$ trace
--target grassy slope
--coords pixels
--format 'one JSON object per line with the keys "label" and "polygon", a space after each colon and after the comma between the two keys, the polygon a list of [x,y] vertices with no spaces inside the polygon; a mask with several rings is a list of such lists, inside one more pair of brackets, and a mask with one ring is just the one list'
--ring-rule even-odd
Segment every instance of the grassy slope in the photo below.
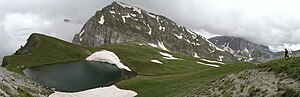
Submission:
{"label": "grassy slope", "polygon": [[[194,58],[173,53],[169,53],[175,56],[184,60],[168,60],[161,58],[164,57],[158,53],[161,52],[166,52],[161,50],[144,45],[139,45],[136,43],[128,43],[120,44],[102,45],[101,47],[93,48],[89,48],[83,47],[42,35],[38,34],[34,34],[34,38],[39,41],[39,42],[33,53],[28,55],[15,55],[6,57],[5,60],[7,60],[8,65],[6,67],[8,69],[22,74],[22,70],[26,68],[61,62],[65,62],[79,60],[84,60],[91,52],[95,52],[101,50],[107,50],[112,51],[117,54],[124,64],[128,66],[134,71],[138,72],[140,75],[136,77],[121,82],[116,85],[120,87],[134,90],[138,92],[139,96],[160,96],[171,96],[183,94],[192,90],[196,90],[200,86],[204,85],[208,82],[226,75],[228,74],[237,72],[254,66],[248,63],[245,63],[229,65],[220,65],[220,68],[217,68],[206,66],[197,63],[195,62],[201,60]],[[159,60],[165,64],[152,63],[150,60]],[[24,68],[16,68],[20,65],[24,65]]]}
{"label": "grassy slope", "polygon": [[289,58],[288,58],[284,59],[286,58],[271,61],[264,63],[263,63],[256,68],[262,68],[269,71],[272,71],[278,74],[280,73],[284,73],[291,77],[295,79],[300,80],[300,57],[291,57]]}
{"label": "grassy slope", "polygon": [[[22,74],[24,73],[21,71],[27,68],[39,66],[47,64],[51,64],[61,62],[66,62],[71,61],[82,60],[89,56],[89,54],[87,54],[87,48],[79,46],[51,37],[39,34],[34,34],[30,37],[29,41],[32,42],[38,42],[35,49],[32,54],[19,55],[7,56],[4,60],[9,64],[4,67],[9,70]],[[24,66],[22,69],[22,65]],[[19,67],[19,68],[16,67],[20,66]]]}
{"label": "grassy slope", "polygon": [[200,69],[196,71],[193,71],[186,73],[168,75],[154,76],[140,76],[119,82],[117,85],[122,88],[129,89],[136,91],[139,95],[137,96],[146,97],[157,97],[168,96],[172,97],[176,96],[181,97],[193,91],[197,91],[198,90],[204,86],[209,82],[222,77],[229,74],[234,73],[236,73],[247,68],[249,68],[253,66],[252,64],[248,63],[242,63],[240,64],[235,64],[223,66],[219,68],[212,68]]}

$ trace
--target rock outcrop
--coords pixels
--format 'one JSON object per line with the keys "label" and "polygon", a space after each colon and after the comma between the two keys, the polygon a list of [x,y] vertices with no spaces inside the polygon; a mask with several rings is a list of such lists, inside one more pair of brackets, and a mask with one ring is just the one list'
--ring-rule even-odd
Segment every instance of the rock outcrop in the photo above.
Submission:
{"label": "rock outcrop", "polygon": [[0,97],[37,97],[45,97],[52,92],[49,90],[47,90],[33,81],[27,78],[22,75],[9,71],[1,67],[0,68]]}
{"label": "rock outcrop", "polygon": [[202,58],[206,58],[218,60],[220,59],[226,62],[235,62],[233,55],[218,48],[212,43],[203,37],[199,35],[187,28],[179,25],[174,22],[166,17],[149,12],[137,7],[136,7],[119,2],[113,2],[112,4],[107,6],[101,10],[96,12],[96,14],[89,19],[78,34],[76,34],[73,40],[73,43],[77,44],[91,47],[95,47],[99,46],[103,44],[108,44],[130,42],[137,42],[145,44],[165,50],[183,54],[193,56],[198,56]]}
{"label": "rock outcrop", "polygon": [[239,73],[237,74],[232,74],[220,79],[215,81],[211,83],[211,86],[204,88],[194,95],[189,95],[192,96],[201,96],[199,97],[206,96],[227,97],[272,97],[276,96],[281,97],[296,97],[300,96],[300,84],[299,80],[297,80],[290,78],[285,75],[282,74],[279,76],[273,72],[269,72],[255,69],[250,69],[252,70],[247,70]]}
{"label": "rock outcrop", "polygon": [[[279,58],[284,58],[284,52],[273,52],[268,48],[270,47],[254,43],[242,38],[230,36],[218,36],[216,37],[215,37],[208,39],[218,47],[234,55],[238,60],[246,62],[259,63],[260,63],[272,60],[281,59]],[[295,57],[300,56],[300,50],[296,51],[291,51],[289,55]]]}

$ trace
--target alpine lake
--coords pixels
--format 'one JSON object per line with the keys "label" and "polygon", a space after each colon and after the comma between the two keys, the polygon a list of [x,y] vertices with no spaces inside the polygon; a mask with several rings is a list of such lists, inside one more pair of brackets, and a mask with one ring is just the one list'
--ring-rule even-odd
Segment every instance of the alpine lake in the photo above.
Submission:
{"label": "alpine lake", "polygon": [[74,61],[76,62],[61,63],[48,65],[26,69],[23,71],[25,75],[30,77],[33,80],[45,87],[55,89],[56,91],[67,92],[76,92],[90,89],[109,86],[114,84],[120,81],[137,75],[136,73],[128,71],[127,70],[118,68],[115,64],[105,63],[107,62],[91,61]]}

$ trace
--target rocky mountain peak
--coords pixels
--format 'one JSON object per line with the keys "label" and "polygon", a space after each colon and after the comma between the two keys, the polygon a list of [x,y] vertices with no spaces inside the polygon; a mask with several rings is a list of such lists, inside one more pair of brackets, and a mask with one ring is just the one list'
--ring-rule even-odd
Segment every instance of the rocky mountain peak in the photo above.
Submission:
{"label": "rocky mountain peak", "polygon": [[99,46],[103,44],[121,43],[128,42],[137,42],[168,51],[175,52],[187,55],[218,60],[222,61],[225,60],[229,62],[233,62],[234,60],[233,56],[229,53],[222,50],[217,47],[212,43],[200,35],[196,34],[191,30],[183,26],[181,26],[166,17],[149,12],[142,9],[138,7],[132,6],[124,3],[118,2],[113,2],[112,4],[105,7],[101,10],[97,11],[96,14],[89,19],[78,34],[76,34],[73,40],[73,43],[86,46],[95,47]]}
{"label": "rocky mountain peak", "polygon": [[269,47],[262,45],[256,44],[242,38],[230,36],[217,36],[219,37],[215,37],[208,39],[211,41],[220,48],[231,53],[235,55],[239,60],[249,62],[262,62],[270,58],[273,53],[269,50]]}

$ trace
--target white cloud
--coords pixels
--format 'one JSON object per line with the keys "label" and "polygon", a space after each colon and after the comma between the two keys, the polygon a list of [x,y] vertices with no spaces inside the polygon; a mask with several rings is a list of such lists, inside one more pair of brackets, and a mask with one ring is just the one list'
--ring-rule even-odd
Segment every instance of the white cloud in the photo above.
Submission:
{"label": "white cloud", "polygon": [[[296,45],[293,49],[298,49],[297,44],[300,44],[300,0],[117,0],[133,5],[138,6],[149,11],[166,16],[173,20],[179,24],[187,27],[195,31],[202,32],[201,34],[207,37],[211,37],[217,35],[225,35],[242,37],[253,42],[273,47],[279,50],[286,46],[285,44]],[[67,41],[71,41],[74,34],[79,32],[80,29],[83,25],[96,11],[101,9],[112,2],[114,0],[0,0],[0,41],[1,53],[5,52],[5,54],[13,53],[20,45],[25,43],[30,33],[35,32],[40,32],[58,37]],[[68,24],[62,21],[66,18],[73,20]],[[205,29],[205,31],[201,31],[201,29]]]}
{"label": "white cloud", "polygon": [[197,30],[194,32],[206,38],[207,39],[218,36],[222,36],[217,34],[211,33],[209,32],[204,29],[199,29],[201,30]]}
{"label": "white cloud", "polygon": [[55,35],[55,33],[52,33],[51,34],[50,29],[54,29],[51,27],[52,22],[47,20],[44,20],[37,15],[30,14],[12,13],[8,13],[10,14],[6,14],[0,24],[1,28],[0,30],[1,34],[0,38],[1,38],[0,44],[1,50],[1,55],[7,55],[12,53],[17,50],[20,46],[25,44],[28,37],[31,33],[36,32],[48,32],[50,33],[45,33],[43,34],[51,35]]}
{"label": "white cloud", "polygon": [[[28,14],[15,13],[11,14],[7,14],[5,17],[3,23],[2,21],[3,28],[4,26],[4,30],[3,32],[8,34],[11,39],[15,41],[23,41],[27,39],[29,34],[30,35],[33,32],[41,32],[43,31],[52,29],[51,25],[51,21],[41,19],[38,15]],[[51,33],[47,33],[45,34],[50,34],[51,36]]]}
{"label": "white cloud", "polygon": [[274,52],[283,51],[285,48],[289,50],[295,51],[300,49],[300,44],[289,44],[283,43],[283,45],[277,46],[269,46],[270,50]]}

